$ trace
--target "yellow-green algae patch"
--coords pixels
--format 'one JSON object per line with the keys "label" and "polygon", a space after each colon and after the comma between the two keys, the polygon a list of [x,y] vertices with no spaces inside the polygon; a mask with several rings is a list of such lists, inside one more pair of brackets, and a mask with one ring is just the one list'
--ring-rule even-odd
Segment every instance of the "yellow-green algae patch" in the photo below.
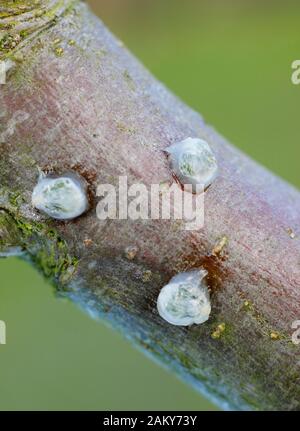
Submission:
{"label": "yellow-green algae patch", "polygon": [[[50,27],[56,23],[58,19],[67,15],[80,0],[59,0],[50,2],[40,1],[36,2],[32,1],[24,1],[14,2],[6,1],[4,6],[0,7],[0,31],[0,59],[8,56],[22,43],[30,36],[34,33],[38,34],[45,29]],[[22,13],[21,17],[18,16]]]}
{"label": "yellow-green algae patch", "polygon": [[31,261],[47,278],[53,281],[58,281],[60,286],[64,286],[72,277],[75,274],[78,263],[78,259],[70,255],[67,244],[61,237],[55,228],[49,226],[49,222],[39,222],[28,219],[21,215],[18,209],[22,202],[22,197],[16,193],[10,193],[7,207],[1,207],[1,198],[0,201],[0,254],[5,257],[5,252],[11,248],[16,247],[24,252],[24,258]]}

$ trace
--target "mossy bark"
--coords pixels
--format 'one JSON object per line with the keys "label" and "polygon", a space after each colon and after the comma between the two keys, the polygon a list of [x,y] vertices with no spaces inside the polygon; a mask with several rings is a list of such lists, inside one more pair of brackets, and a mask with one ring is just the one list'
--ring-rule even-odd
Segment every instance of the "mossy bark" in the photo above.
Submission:
{"label": "mossy bark", "polygon": [[[57,291],[77,302],[94,316],[103,318],[154,358],[172,368],[188,382],[208,394],[225,408],[239,409],[294,410],[300,409],[299,348],[291,342],[291,323],[299,318],[300,288],[300,218],[300,193],[258,165],[230,145],[204,122],[202,118],[179,101],[151,76],[106,29],[82,2],[74,1],[43,1],[39,3],[28,1],[7,1],[0,11],[1,44],[0,61],[11,61],[6,84],[0,87],[0,254],[23,253],[55,284]],[[190,136],[204,138],[214,150],[220,167],[219,177],[205,193],[205,227],[195,232],[184,231],[177,221],[149,220],[144,222],[125,220],[101,222],[96,217],[95,189],[99,183],[117,184],[119,175],[127,175],[129,184],[141,182],[149,186],[173,179],[163,151],[167,146]],[[161,288],[176,273],[198,267],[207,268],[212,305],[211,317],[207,323],[188,327],[173,327],[162,320],[156,310],[156,298]],[[91,208],[88,213],[71,222],[59,222],[48,219],[31,207],[31,194],[41,170],[59,173],[75,171],[84,176],[89,183]],[[137,248],[136,256],[130,261],[124,252],[129,245]]]}

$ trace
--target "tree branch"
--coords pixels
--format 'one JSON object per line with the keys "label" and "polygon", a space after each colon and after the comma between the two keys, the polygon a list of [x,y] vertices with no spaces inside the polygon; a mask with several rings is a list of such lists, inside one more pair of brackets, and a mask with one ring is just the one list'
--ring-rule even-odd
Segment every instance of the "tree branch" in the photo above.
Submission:
{"label": "tree branch", "polygon": [[[94,316],[103,318],[155,359],[173,369],[194,387],[207,393],[224,408],[240,409],[291,410],[300,409],[299,348],[291,342],[291,323],[299,318],[300,284],[299,252],[300,212],[300,193],[258,165],[229,144],[205,123],[202,118],[179,101],[151,76],[106,29],[82,2],[74,1],[41,1],[39,6],[29,1],[6,1],[0,10],[0,60],[10,63],[6,85],[0,86],[0,253],[9,254],[22,251],[54,283],[58,293],[78,303]],[[99,183],[117,184],[119,175],[127,175],[129,184],[141,182],[148,186],[172,180],[172,173],[163,150],[172,144],[188,137],[200,137],[209,143],[219,161],[219,176],[205,193],[205,227],[197,232],[185,231],[176,221],[160,220],[136,221],[126,220],[98,221],[95,211],[95,189]],[[156,301],[161,288],[177,273],[199,267],[207,269],[212,308],[211,317],[206,323],[184,327],[171,326],[157,314]],[[50,220],[31,206],[31,195],[41,170],[58,174],[71,170],[85,177],[89,186],[92,207],[86,214],[67,222]],[[136,256],[129,260],[125,251],[128,246],[136,246]]]}

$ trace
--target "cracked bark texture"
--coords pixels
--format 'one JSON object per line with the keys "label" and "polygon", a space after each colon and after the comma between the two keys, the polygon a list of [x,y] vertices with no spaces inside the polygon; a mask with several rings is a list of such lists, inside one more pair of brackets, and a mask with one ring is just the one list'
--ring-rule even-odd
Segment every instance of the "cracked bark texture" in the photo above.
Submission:
{"label": "cracked bark texture", "polygon": [[[2,1],[0,7],[0,59],[10,65],[6,84],[0,87],[0,251],[2,255],[20,254],[35,264],[55,286],[56,293],[70,298],[94,316],[100,317],[119,330],[140,348],[226,409],[255,410],[298,410],[300,406],[299,368],[300,348],[291,342],[292,322],[299,319],[300,289],[300,195],[298,191],[241,153],[204,122],[202,118],[173,96],[165,87],[155,80],[89,10],[84,3],[77,1]],[[97,219],[95,190],[98,184],[108,183],[118,185],[118,176],[127,175],[129,184],[142,182],[148,186],[173,179],[163,150],[171,144],[190,136],[204,138],[210,145],[218,160],[220,172],[216,181],[205,193],[205,227],[197,231],[184,231],[177,221],[150,220],[146,221],[115,220],[102,222]],[[175,328],[162,320],[156,311],[156,299],[161,288],[178,272],[201,267],[207,268],[212,307],[211,317],[205,324]],[[86,178],[90,187],[91,207],[88,213],[71,222],[52,221],[31,207],[31,194],[41,170],[59,173],[75,170]],[[125,249],[131,245],[139,249],[134,260],[127,260]]]}

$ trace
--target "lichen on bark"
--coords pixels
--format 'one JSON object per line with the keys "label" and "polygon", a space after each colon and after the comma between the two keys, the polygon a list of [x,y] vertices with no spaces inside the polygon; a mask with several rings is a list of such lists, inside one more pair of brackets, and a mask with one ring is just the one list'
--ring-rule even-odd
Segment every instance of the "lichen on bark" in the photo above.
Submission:
{"label": "lichen on bark", "polygon": [[24,46],[32,36],[54,25],[58,19],[70,10],[80,0],[37,0],[17,1],[7,0],[0,7],[0,60],[11,56],[17,50]]}
{"label": "lichen on bark", "polygon": [[47,279],[54,283],[62,289],[75,273],[78,262],[75,256],[70,256],[66,242],[61,238],[55,228],[49,222],[37,221],[25,217],[21,215],[20,208],[23,200],[19,194],[10,192],[2,188],[0,192],[0,257],[18,256],[31,262],[40,270]]}

